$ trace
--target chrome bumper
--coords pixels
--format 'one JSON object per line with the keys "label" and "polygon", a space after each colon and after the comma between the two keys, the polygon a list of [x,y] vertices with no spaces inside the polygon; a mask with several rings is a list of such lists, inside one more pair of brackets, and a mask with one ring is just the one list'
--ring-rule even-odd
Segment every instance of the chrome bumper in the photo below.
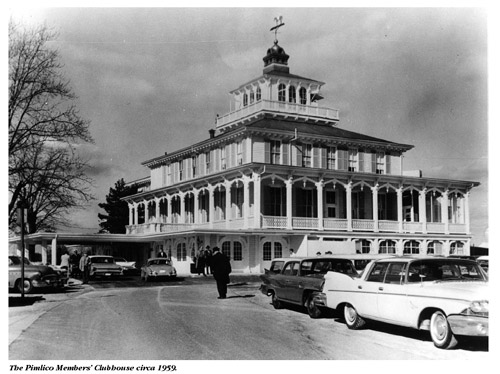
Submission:
{"label": "chrome bumper", "polygon": [[447,318],[451,328],[454,334],[458,335],[475,336],[489,336],[489,318],[487,317],[476,316],[459,314],[460,315],[451,315]]}

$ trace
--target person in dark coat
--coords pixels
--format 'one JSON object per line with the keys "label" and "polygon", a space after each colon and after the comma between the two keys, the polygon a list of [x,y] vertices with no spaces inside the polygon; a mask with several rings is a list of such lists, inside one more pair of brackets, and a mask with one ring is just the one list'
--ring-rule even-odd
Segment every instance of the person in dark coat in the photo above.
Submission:
{"label": "person in dark coat", "polygon": [[229,275],[232,271],[229,259],[222,253],[218,247],[213,247],[213,253],[211,259],[211,268],[212,272],[217,284],[217,288],[219,295],[218,299],[225,299],[227,292],[227,285],[230,281],[229,279]]}

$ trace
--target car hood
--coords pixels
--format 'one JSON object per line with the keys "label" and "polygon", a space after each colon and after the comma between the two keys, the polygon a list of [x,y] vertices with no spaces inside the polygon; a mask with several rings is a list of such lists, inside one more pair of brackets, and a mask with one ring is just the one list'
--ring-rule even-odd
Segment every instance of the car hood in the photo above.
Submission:
{"label": "car hood", "polygon": [[411,284],[408,284],[409,288],[413,288],[417,292],[419,289],[427,295],[431,296],[462,299],[473,300],[489,300],[490,293],[489,291],[488,282],[484,281],[438,281],[434,282],[427,282]]}
{"label": "car hood", "polygon": [[[48,266],[42,265],[31,265],[25,264],[24,267],[25,272],[39,272],[44,275],[51,274],[56,274],[55,270]],[[21,265],[11,265],[8,267],[21,270]]]}

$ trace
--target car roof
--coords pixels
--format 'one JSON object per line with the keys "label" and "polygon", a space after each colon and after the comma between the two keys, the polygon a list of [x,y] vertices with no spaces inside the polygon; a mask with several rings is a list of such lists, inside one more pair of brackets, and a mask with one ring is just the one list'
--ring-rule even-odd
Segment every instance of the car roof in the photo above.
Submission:
{"label": "car roof", "polygon": [[394,260],[401,262],[410,262],[419,260],[452,261],[457,261],[472,262],[472,263],[477,262],[469,259],[463,258],[454,257],[436,256],[410,256],[407,255],[403,256],[397,256],[390,258],[385,258],[377,260],[375,261],[378,262],[387,262],[396,261]]}
{"label": "car roof", "polygon": [[170,259],[165,257],[152,257],[154,258],[150,258],[146,261],[157,260],[169,260],[170,262]]}
{"label": "car roof", "polygon": [[107,255],[89,255],[89,257],[102,257],[113,258],[113,256]]}

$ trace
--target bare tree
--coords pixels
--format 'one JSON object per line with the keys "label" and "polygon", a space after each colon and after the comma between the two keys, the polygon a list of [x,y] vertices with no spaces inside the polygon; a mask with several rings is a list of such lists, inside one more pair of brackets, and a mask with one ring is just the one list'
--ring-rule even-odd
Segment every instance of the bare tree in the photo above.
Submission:
{"label": "bare tree", "polygon": [[48,43],[55,38],[56,34],[45,26],[26,29],[10,21],[9,26],[9,189],[10,194],[9,209],[9,225],[16,223],[16,204],[22,197],[28,204],[28,221],[30,233],[40,229],[52,229],[56,225],[65,222],[65,216],[71,209],[81,207],[93,198],[90,193],[91,181],[85,174],[88,164],[76,152],[78,144],[93,141],[89,131],[89,122],[81,118],[74,103],[76,98],[63,74],[58,52],[48,47]]}

